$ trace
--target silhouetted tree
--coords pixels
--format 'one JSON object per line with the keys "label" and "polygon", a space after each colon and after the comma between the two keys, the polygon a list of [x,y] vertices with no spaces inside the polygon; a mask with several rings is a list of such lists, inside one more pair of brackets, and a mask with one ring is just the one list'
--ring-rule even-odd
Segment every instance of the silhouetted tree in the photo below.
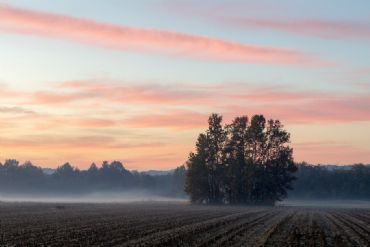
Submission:
{"label": "silhouetted tree", "polygon": [[252,120],[247,132],[247,153],[249,154],[248,161],[253,171],[252,183],[249,200],[255,203],[273,204],[276,200],[280,200],[286,196],[286,189],[291,189],[290,184],[294,178],[292,175],[296,170],[293,160],[292,153],[292,149],[286,145],[289,141],[290,136],[286,131],[282,129],[282,126],[278,120],[269,120],[266,128],[266,119],[261,115],[257,115],[252,117]]}
{"label": "silhouetted tree", "polygon": [[184,195],[184,189],[186,168],[182,164],[182,166],[176,168],[171,176],[171,195],[173,195],[179,197],[183,197]]}
{"label": "silhouetted tree", "polygon": [[247,129],[248,119],[247,115],[242,117],[238,117],[233,120],[232,124],[226,126],[227,134],[226,144],[224,150],[224,154],[223,161],[227,169],[225,175],[225,182],[226,200],[230,203],[244,203],[248,201],[249,196],[248,194],[251,188],[251,176],[252,176],[247,157],[246,149],[247,139]]}
{"label": "silhouetted tree", "polygon": [[20,166],[19,165],[19,170],[18,175],[19,173],[18,179],[22,182],[23,188],[27,190],[31,190],[34,188],[39,186],[44,183],[45,175],[42,170],[42,169],[33,165],[30,161],[26,161],[25,163]]}
{"label": "silhouetted tree", "polygon": [[196,145],[196,149],[195,153],[190,153],[189,158],[187,162],[187,169],[185,185],[185,189],[186,193],[190,195],[190,200],[195,203],[204,203],[202,202],[210,203],[210,195],[209,170],[207,164],[208,159],[209,155],[208,150],[209,142],[208,137],[204,134],[200,134],[197,141]]}
{"label": "silhouetted tree", "polygon": [[[193,202],[224,203],[272,204],[288,195],[286,190],[291,188],[291,184],[294,179],[293,174],[296,170],[292,155],[292,150],[288,145],[290,137],[278,120],[269,120],[266,127],[266,119],[261,115],[253,116],[248,126],[248,118],[244,116],[235,118],[232,123],[224,128],[221,127],[222,117],[216,114],[212,114],[209,119],[209,127],[205,135],[201,134],[198,139],[196,152],[189,157],[186,187],[186,191],[190,196]],[[200,182],[204,180],[205,175],[208,179],[208,187]],[[207,198],[204,192],[208,190]]]}
{"label": "silhouetted tree", "polygon": [[224,164],[222,162],[223,150],[226,134],[222,126],[222,116],[216,114],[212,114],[209,118],[208,122],[209,126],[206,132],[207,148],[208,156],[207,154],[206,166],[208,170],[209,198],[209,203],[218,203],[222,202],[223,198],[224,189],[223,178],[223,173],[225,170]]}
{"label": "silhouetted tree", "polygon": [[[198,139],[197,146],[195,153],[191,154],[187,163],[188,169],[182,166],[167,174],[157,175],[150,175],[146,173],[126,170],[122,164],[113,164],[112,169],[110,162],[105,162],[105,167],[113,170],[112,177],[106,175],[105,179],[115,178],[115,183],[106,184],[101,175],[102,167],[98,167],[94,164],[87,170],[79,170],[68,164],[59,167],[54,174],[44,173],[41,168],[28,161],[21,165],[15,160],[9,160],[0,165],[0,195],[22,195],[45,194],[56,196],[63,194],[78,194],[96,192],[139,190],[143,190],[154,195],[183,197],[183,190],[184,186],[192,201],[198,203],[209,203],[210,195],[208,185],[208,169],[206,165],[208,141],[206,134],[201,134]],[[245,128],[246,119],[238,118],[225,128],[227,135],[223,150],[222,162],[225,170],[222,174],[221,190],[223,197],[223,202],[232,204],[241,203],[249,204],[264,203],[269,203],[285,196],[285,192],[290,186],[288,181],[292,179],[292,171],[296,169],[291,164],[292,159],[284,155],[292,155],[287,145],[273,145],[271,139],[280,132],[267,121],[265,132],[267,137],[265,150],[269,150],[269,154],[260,167],[250,162],[250,154],[245,150],[251,150],[251,144],[242,139]],[[370,165],[357,164],[349,166],[334,166],[310,165],[306,163],[297,164],[298,170],[295,174],[297,180],[293,181],[294,190],[289,192],[289,198],[308,199],[347,199],[370,200]],[[247,161],[242,161],[244,145],[244,156]],[[281,149],[270,149],[275,146]],[[280,137],[276,140],[285,140]],[[247,134],[244,136],[248,141]],[[250,124],[246,126],[247,131]],[[271,150],[281,150],[276,152]]]}
{"label": "silhouetted tree", "polygon": [[294,190],[289,193],[289,198],[306,199],[353,199],[370,200],[370,165],[357,164],[350,166],[346,166],[340,167],[336,166],[332,166],[310,165],[304,162],[297,165],[298,169],[296,176],[297,176],[297,180],[293,184]]}

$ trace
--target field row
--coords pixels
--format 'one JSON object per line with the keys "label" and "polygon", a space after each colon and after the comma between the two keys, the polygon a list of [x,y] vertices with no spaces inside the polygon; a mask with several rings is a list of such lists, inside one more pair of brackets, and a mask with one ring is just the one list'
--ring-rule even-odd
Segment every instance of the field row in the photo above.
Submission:
{"label": "field row", "polygon": [[26,204],[0,203],[0,246],[91,246],[95,245],[114,246],[118,245],[123,246],[370,246],[370,210],[305,208],[293,207],[240,207],[194,206],[183,203],[141,203],[119,204],[42,204],[30,203]]}

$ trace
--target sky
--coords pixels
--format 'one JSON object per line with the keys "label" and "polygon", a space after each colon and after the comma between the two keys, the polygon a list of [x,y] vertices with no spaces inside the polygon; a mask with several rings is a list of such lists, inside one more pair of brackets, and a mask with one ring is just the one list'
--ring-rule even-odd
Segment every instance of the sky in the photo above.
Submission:
{"label": "sky", "polygon": [[54,168],[68,162],[84,170],[93,162],[100,163],[104,160],[121,160],[126,168],[135,170],[170,169],[185,163],[189,154],[194,148],[197,135],[207,128],[207,119],[210,113],[222,113],[227,124],[236,116],[262,114],[267,118],[279,119],[290,133],[295,161],[305,161],[315,164],[370,163],[370,2],[366,0],[350,1],[322,1],[264,0],[260,1],[206,0],[202,1],[152,0],[143,1],[97,0],[0,0],[0,160],[15,158],[21,161],[31,160],[35,165]]}

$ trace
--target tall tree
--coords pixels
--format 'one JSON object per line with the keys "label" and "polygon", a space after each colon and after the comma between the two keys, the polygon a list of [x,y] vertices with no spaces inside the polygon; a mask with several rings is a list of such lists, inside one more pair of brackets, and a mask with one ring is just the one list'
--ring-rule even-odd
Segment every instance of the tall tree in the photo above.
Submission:
{"label": "tall tree", "polygon": [[177,167],[174,171],[172,176],[170,177],[172,178],[171,185],[171,195],[182,197],[184,197],[184,189],[185,177],[186,169],[184,165]]}
{"label": "tall tree", "polygon": [[[291,188],[291,184],[294,179],[293,173],[297,170],[293,161],[292,150],[289,146],[290,135],[283,128],[282,124],[277,120],[272,120],[266,121],[263,115],[257,115],[253,116],[248,126],[248,118],[245,116],[235,118],[232,123],[224,128],[222,128],[222,117],[216,114],[212,114],[209,119],[209,127],[205,135],[201,134],[198,139],[197,146],[197,152],[190,156],[188,163],[187,182],[187,192],[192,199],[194,195],[193,192],[198,190],[204,192],[206,187],[208,190],[207,203],[232,203],[273,204],[275,201],[280,200],[287,194],[286,190]],[[196,184],[200,181],[204,181],[204,174],[206,174],[208,186],[204,186],[204,184]],[[198,179],[202,177],[203,180]]]}
{"label": "tall tree", "polygon": [[283,199],[287,194],[287,189],[292,189],[291,184],[295,178],[293,175],[297,168],[293,160],[293,149],[289,147],[288,143],[290,142],[290,134],[284,130],[282,125],[279,120],[268,120],[266,129],[263,131],[264,135],[264,141],[260,163],[262,171],[262,180],[260,180],[260,185],[264,187],[260,189],[259,201],[264,203],[273,204],[275,201]]}
{"label": "tall tree", "polygon": [[185,185],[185,191],[190,197],[191,202],[196,203],[210,203],[210,188],[207,164],[207,162],[209,155],[208,151],[209,141],[206,134],[200,134],[197,141],[196,145],[196,149],[195,153],[190,153],[189,158],[187,162],[187,169]]}
{"label": "tall tree", "polygon": [[209,127],[206,133],[207,139],[207,148],[208,154],[206,162],[206,165],[208,169],[209,198],[209,203],[218,203],[222,202],[223,198],[224,188],[223,173],[225,170],[224,164],[222,162],[224,142],[226,137],[226,134],[222,126],[222,116],[216,114],[212,114],[208,120]]}
{"label": "tall tree", "polygon": [[248,191],[250,184],[250,173],[247,160],[246,153],[246,136],[247,132],[248,116],[243,116],[241,117],[236,117],[231,124],[226,126],[227,136],[226,143],[224,148],[224,152],[223,161],[225,165],[226,169],[226,187],[225,185],[226,193],[226,200],[230,203],[242,203],[247,201],[248,197]]}

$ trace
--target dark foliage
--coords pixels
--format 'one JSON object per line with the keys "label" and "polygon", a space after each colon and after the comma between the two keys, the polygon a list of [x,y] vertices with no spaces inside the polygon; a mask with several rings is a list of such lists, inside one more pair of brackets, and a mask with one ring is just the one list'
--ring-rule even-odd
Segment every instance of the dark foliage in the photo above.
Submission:
{"label": "dark foliage", "polygon": [[209,118],[209,127],[207,131],[199,135],[196,145],[196,151],[190,154],[187,164],[188,168],[185,189],[193,203],[206,203],[213,204],[217,203],[238,204],[273,204],[287,195],[287,190],[291,188],[291,184],[294,179],[293,174],[297,169],[293,161],[292,150],[288,145],[290,136],[283,128],[282,124],[277,120],[267,120],[261,115],[254,115],[249,123],[246,116],[236,117],[230,125],[222,126],[222,117],[213,113]]}
{"label": "dark foliage", "polygon": [[179,167],[172,172],[165,175],[150,175],[138,172],[132,172],[125,169],[121,162],[116,161],[110,162],[104,161],[99,169],[94,163],[86,170],[80,170],[67,163],[57,168],[53,174],[45,174],[41,168],[33,165],[30,161],[20,166],[18,160],[6,160],[3,166],[0,162],[0,193],[4,194],[15,195],[20,194],[25,195],[29,193],[60,195],[81,194],[93,192],[116,192],[134,190],[142,190],[157,195],[176,197],[182,197],[186,195],[183,192],[185,168],[184,166]]}
{"label": "dark foliage", "polygon": [[294,190],[289,193],[289,197],[303,199],[345,199],[370,200],[370,165],[357,164],[343,167],[330,166],[310,165],[306,163],[298,164],[297,180],[293,184]]}

